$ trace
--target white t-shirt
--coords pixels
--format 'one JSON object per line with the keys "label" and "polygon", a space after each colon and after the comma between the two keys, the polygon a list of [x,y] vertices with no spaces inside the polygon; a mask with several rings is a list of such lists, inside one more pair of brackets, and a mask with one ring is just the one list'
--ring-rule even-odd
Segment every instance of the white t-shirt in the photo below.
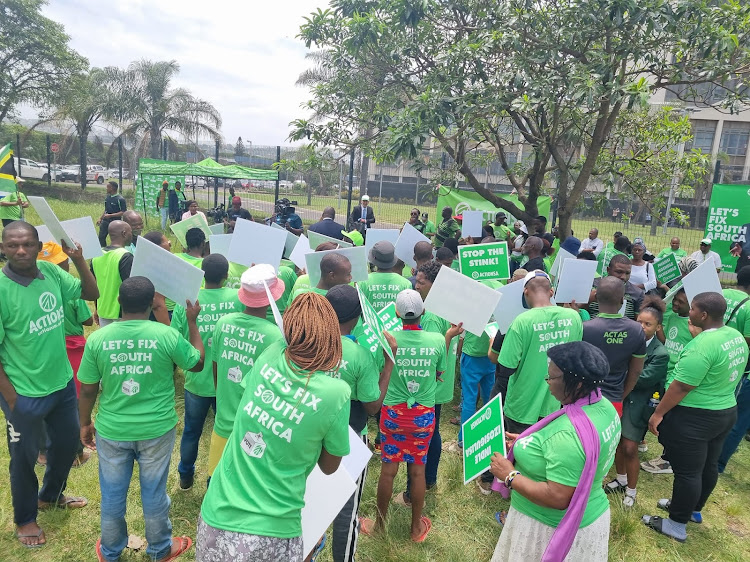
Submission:
{"label": "white t-shirt", "polygon": [[646,262],[645,264],[640,266],[632,265],[631,270],[630,283],[637,285],[644,285],[644,290],[648,291],[657,287],[657,282],[653,265]]}
{"label": "white t-shirt", "polygon": [[704,254],[699,250],[691,254],[690,258],[691,257],[697,262],[700,267],[704,262],[709,260],[713,260],[716,269],[720,270],[722,267],[721,259],[718,253],[710,250],[707,254]]}

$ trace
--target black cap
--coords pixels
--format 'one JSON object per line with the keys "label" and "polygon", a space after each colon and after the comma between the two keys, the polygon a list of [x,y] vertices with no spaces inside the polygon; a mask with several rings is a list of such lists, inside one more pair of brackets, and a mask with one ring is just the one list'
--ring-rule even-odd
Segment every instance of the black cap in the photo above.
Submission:
{"label": "black cap", "polygon": [[361,316],[362,311],[357,290],[353,287],[349,285],[337,285],[330,289],[326,295],[326,299],[329,301],[337,315],[339,323],[344,323]]}

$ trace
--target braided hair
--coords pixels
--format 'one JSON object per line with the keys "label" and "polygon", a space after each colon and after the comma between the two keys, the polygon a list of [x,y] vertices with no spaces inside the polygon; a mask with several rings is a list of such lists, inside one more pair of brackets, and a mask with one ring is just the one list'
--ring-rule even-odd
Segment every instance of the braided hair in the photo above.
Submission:
{"label": "braided hair", "polygon": [[288,343],[285,352],[285,357],[291,369],[300,376],[308,376],[317,371],[336,371],[342,359],[342,344],[338,319],[332,306],[326,298],[314,292],[300,294],[289,306],[283,316],[284,335]]}

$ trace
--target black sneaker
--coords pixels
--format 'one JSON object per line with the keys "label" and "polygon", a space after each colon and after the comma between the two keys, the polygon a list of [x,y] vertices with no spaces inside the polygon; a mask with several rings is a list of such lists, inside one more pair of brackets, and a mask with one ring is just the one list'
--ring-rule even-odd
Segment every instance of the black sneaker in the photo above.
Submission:
{"label": "black sneaker", "polygon": [[188,476],[186,477],[180,476],[180,489],[184,491],[191,489],[193,485],[194,481],[194,476]]}

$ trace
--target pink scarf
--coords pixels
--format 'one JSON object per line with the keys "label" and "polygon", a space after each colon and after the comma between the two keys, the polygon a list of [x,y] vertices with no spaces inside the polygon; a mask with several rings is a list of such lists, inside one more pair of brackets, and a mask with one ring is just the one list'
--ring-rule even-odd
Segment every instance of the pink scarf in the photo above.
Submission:
{"label": "pink scarf", "polygon": [[[567,415],[576,431],[582,445],[585,457],[583,472],[564,516],[555,530],[541,562],[561,562],[567,555],[572,545],[586,509],[598,463],[600,448],[598,432],[588,416],[582,411],[582,406],[596,403],[602,399],[601,391],[597,389],[589,395],[563,407],[539,421],[519,435],[518,440],[543,428],[562,415]],[[501,480],[495,479],[492,489],[500,493],[505,498],[509,497],[510,491]],[[507,455],[508,460],[514,462],[514,454],[512,446]]]}

